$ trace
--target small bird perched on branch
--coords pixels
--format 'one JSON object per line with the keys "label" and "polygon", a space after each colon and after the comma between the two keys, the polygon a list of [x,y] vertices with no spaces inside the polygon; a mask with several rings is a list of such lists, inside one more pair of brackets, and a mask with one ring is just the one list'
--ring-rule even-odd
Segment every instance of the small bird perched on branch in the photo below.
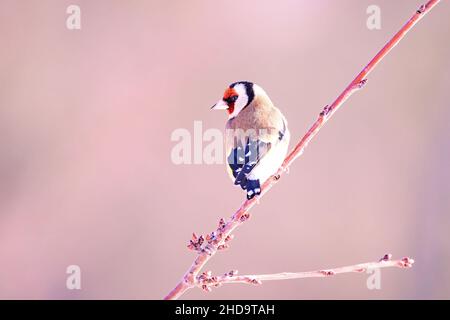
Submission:
{"label": "small bird perched on branch", "polygon": [[223,98],[213,105],[211,109],[227,110],[229,118],[226,124],[226,151],[228,166],[228,172],[235,185],[238,185],[247,192],[247,200],[261,193],[261,185],[276,172],[283,162],[287,153],[290,136],[285,118],[278,108],[276,108],[264,90],[256,84],[245,81],[239,81],[231,84],[225,91]]}

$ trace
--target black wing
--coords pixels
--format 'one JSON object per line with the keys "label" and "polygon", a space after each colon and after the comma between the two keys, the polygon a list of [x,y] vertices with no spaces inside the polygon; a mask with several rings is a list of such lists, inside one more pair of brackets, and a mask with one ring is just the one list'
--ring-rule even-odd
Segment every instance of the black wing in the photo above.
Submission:
{"label": "black wing", "polygon": [[270,148],[270,144],[257,139],[246,138],[247,140],[244,147],[242,143],[238,143],[234,149],[233,148],[227,159],[228,160],[228,164],[235,178],[234,185],[240,185],[243,190],[247,189],[247,176],[267,152]]}

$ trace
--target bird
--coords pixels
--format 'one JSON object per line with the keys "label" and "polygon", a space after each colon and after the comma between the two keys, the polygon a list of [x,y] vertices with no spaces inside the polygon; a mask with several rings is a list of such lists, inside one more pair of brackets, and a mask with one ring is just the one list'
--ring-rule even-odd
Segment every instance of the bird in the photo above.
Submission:
{"label": "bird", "polygon": [[257,84],[247,81],[239,81],[231,84],[227,87],[222,98],[210,108],[216,110],[226,110],[228,114],[228,120],[225,127],[225,141],[228,173],[234,184],[246,191],[246,195],[249,200],[261,194],[261,187],[265,181],[276,173],[282,164],[287,154],[290,137],[286,118],[273,103],[266,92]]}

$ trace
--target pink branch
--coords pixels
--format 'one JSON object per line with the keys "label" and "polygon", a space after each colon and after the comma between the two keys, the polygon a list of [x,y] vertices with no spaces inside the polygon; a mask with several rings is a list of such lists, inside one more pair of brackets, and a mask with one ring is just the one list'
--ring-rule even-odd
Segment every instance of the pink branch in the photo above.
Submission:
{"label": "pink branch", "polygon": [[253,275],[247,275],[237,276],[237,271],[231,271],[221,276],[212,276],[210,272],[203,272],[198,278],[196,285],[206,291],[210,291],[212,287],[218,287],[224,284],[238,283],[251,284],[255,285],[262,284],[263,281],[284,280],[305,278],[326,277],[346,273],[362,273],[371,270],[391,267],[406,268],[412,267],[414,260],[407,257],[397,260],[391,260],[391,254],[387,254],[377,262],[372,262],[330,269],[305,272],[286,272],[273,274]]}
{"label": "pink branch", "polygon": [[286,158],[276,174],[262,185],[261,194],[257,199],[246,200],[226,223],[222,218],[217,229],[217,230],[206,237],[198,237],[194,235],[189,246],[190,249],[195,250],[199,253],[191,266],[177,285],[164,299],[176,299],[182,295],[185,291],[198,285],[200,271],[217,251],[221,249],[225,249],[233,231],[250,217],[248,212],[265,194],[279,179],[281,175],[285,172],[297,157],[299,157],[312,139],[324,125],[354,92],[361,88],[366,82],[366,77],[378,64],[404,37],[413,27],[416,23],[424,17],[441,0],[430,0],[426,4],[421,6],[408,21],[377,54],[337,98],[331,105],[325,107],[316,121],[300,141]]}

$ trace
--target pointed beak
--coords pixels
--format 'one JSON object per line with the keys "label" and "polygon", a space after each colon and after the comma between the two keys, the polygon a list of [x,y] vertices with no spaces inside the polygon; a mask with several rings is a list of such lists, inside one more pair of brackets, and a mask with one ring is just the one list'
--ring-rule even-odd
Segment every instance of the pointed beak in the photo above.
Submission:
{"label": "pointed beak", "polygon": [[224,110],[228,109],[228,105],[222,100],[219,100],[218,102],[211,107],[211,109],[218,110]]}

